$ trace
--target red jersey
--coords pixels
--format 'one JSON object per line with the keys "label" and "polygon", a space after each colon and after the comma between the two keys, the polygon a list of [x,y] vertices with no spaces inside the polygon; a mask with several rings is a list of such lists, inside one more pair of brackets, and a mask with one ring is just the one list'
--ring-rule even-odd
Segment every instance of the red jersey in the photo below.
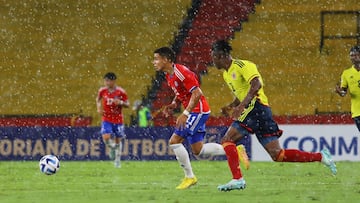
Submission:
{"label": "red jersey", "polygon": [[[175,94],[177,98],[182,104],[184,108],[186,108],[190,100],[192,93],[191,93],[196,87],[200,88],[198,78],[195,73],[190,70],[186,67],[182,65],[178,64],[174,64],[173,66],[174,72],[173,74],[166,74],[166,78],[169,86],[171,87]],[[198,103],[192,111],[192,112],[197,113],[210,113],[210,108],[204,96],[201,96],[201,97]]]}
{"label": "red jersey", "polygon": [[108,88],[107,87],[103,87],[99,89],[98,94],[98,99],[102,99],[102,103],[104,114],[103,112],[102,120],[105,121],[116,124],[123,124],[123,119],[122,108],[120,105],[116,105],[113,101],[115,100],[113,99],[119,99],[123,101],[123,102],[127,102],[128,98],[126,93],[125,90],[120,87],[116,86],[114,90],[110,92]]}

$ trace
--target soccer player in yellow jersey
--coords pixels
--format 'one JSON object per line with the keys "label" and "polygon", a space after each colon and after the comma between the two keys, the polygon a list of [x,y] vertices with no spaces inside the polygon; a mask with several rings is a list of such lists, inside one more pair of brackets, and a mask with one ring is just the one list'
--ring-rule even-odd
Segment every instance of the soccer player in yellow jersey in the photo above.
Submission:
{"label": "soccer player in yellow jersey", "polygon": [[232,48],[227,41],[221,40],[213,43],[211,53],[214,65],[219,69],[224,69],[223,78],[233,93],[235,97],[234,101],[226,107],[232,109],[232,117],[234,120],[222,139],[222,144],[228,160],[228,164],[233,177],[231,181],[226,184],[218,186],[218,190],[223,191],[228,191],[236,189],[245,189],[245,182],[240,169],[238,159],[238,155],[235,144],[245,136],[255,134],[258,140],[274,161],[281,162],[321,162],[330,168],[332,173],[335,175],[337,171],[335,163],[334,163],[328,150],[324,149],[319,153],[306,152],[295,149],[282,149],[279,143],[278,139],[282,134],[282,130],[279,129],[277,123],[273,120],[271,110],[269,106],[267,98],[264,91],[262,78],[255,64],[249,61],[233,59],[230,54]]}
{"label": "soccer player in yellow jersey", "polygon": [[349,92],[351,97],[351,109],[352,117],[359,131],[360,131],[360,45],[356,45],[351,48],[350,51],[349,56],[350,54],[350,59],[353,65],[349,68],[343,71],[342,75],[341,76],[341,80],[340,85],[336,85],[336,90],[335,90],[339,95],[343,97],[345,96],[347,92]]}

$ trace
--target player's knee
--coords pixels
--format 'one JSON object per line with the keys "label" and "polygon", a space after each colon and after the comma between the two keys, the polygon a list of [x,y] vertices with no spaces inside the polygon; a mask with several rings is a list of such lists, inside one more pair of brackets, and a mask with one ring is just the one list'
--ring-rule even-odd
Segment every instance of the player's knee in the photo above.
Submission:
{"label": "player's knee", "polygon": [[102,136],[104,140],[109,140],[111,137],[111,135],[109,134],[103,134]]}
{"label": "player's knee", "polygon": [[120,137],[116,137],[115,139],[115,143],[118,144],[121,142],[122,138]]}
{"label": "player's knee", "polygon": [[234,143],[233,139],[230,137],[225,135],[221,140],[221,142],[222,144],[227,142],[231,142]]}
{"label": "player's knee", "polygon": [[170,137],[169,141],[169,145],[175,144],[179,144],[183,142],[184,140],[185,139],[181,137],[178,135],[174,134]]}
{"label": "player's knee", "polygon": [[169,143],[169,145],[177,144],[179,143],[175,143],[174,140],[170,139],[168,143]]}
{"label": "player's knee", "polygon": [[235,143],[242,139],[243,136],[236,130],[236,129],[232,128],[228,130],[222,138],[221,141],[221,143],[230,142]]}
{"label": "player's knee", "polygon": [[177,139],[174,139],[170,138],[169,143],[169,145],[178,144],[183,143]]}

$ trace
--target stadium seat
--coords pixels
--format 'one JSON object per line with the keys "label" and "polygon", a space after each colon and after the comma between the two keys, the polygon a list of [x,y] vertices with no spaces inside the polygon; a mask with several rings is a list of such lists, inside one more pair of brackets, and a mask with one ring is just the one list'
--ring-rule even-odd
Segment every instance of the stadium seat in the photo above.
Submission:
{"label": "stadium seat", "polygon": [[[96,4],[79,4],[69,0],[62,1],[52,1],[39,4],[35,2],[27,2],[26,5],[18,1],[9,1],[1,7],[2,14],[0,20],[2,26],[0,42],[4,45],[1,51],[1,70],[0,79],[2,83],[1,97],[5,102],[1,103],[1,114],[68,114],[81,112],[86,115],[93,117],[93,125],[100,125],[100,116],[96,113],[95,99],[98,88],[103,85],[102,76],[109,71],[114,71],[118,76],[118,82],[127,92],[131,104],[145,95],[155,73],[152,63],[153,50],[161,46],[169,46],[190,5],[192,0],[176,1],[158,0],[154,2],[140,1],[106,1]],[[126,123],[128,123],[129,115],[133,113],[130,108],[124,110]]]}
{"label": "stadium seat", "polygon": [[[341,98],[334,94],[333,90],[340,77],[342,70],[351,66],[348,55],[348,49],[356,43],[356,39],[330,40],[326,41],[324,53],[319,53],[320,29],[320,10],[360,10],[360,4],[355,0],[334,2],[329,8],[326,1],[315,1],[307,0],[300,3],[292,1],[283,2],[277,1],[262,1],[256,8],[256,13],[249,16],[249,20],[241,24],[242,32],[236,32],[234,37],[231,41],[233,48],[233,57],[252,61],[256,63],[264,79],[264,87],[275,115],[310,115],[316,112],[346,112],[350,111],[349,97]],[[223,102],[216,100],[219,96],[215,88],[223,83],[222,78],[215,74],[210,73],[202,78],[203,88],[209,97],[214,99],[210,100],[213,109],[219,109],[224,103],[232,101],[232,96],[223,96]],[[356,32],[356,22],[348,17],[342,16],[327,20],[327,31],[333,33]],[[212,111],[216,113],[220,115],[219,111]]]}

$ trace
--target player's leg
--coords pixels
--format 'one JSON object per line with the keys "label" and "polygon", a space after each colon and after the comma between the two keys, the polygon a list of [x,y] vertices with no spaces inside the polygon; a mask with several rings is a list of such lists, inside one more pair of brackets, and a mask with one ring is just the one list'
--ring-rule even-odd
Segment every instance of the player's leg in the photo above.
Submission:
{"label": "player's leg", "polygon": [[175,133],[174,132],[169,141],[169,145],[172,150],[174,151],[176,158],[183,169],[185,176],[185,177],[182,181],[176,188],[177,189],[186,189],[197,183],[197,179],[194,174],[192,168],[188,151],[186,149],[182,143],[184,140],[184,138]]}
{"label": "player's leg", "polygon": [[246,150],[245,146],[241,144],[240,143],[237,147],[238,154],[240,163],[242,163],[244,166],[247,171],[250,167],[250,163]]}
{"label": "player's leg", "polygon": [[111,133],[104,133],[106,134],[102,134],[102,137],[103,141],[107,147],[111,148],[115,145],[114,144],[111,138]]}
{"label": "player's leg", "polygon": [[278,125],[273,119],[271,109],[267,106],[261,105],[257,105],[255,111],[262,112],[261,115],[255,114],[252,119],[257,120],[258,125],[253,130],[256,135],[258,140],[268,153],[274,161],[287,162],[302,162],[321,161],[321,153],[312,153],[300,151],[301,150],[287,149],[285,150],[281,148],[279,143],[278,138],[282,135],[283,131],[279,129]]}
{"label": "player's leg", "polygon": [[209,114],[200,114],[192,113],[191,115],[190,113],[190,118],[188,119],[187,128],[188,126],[190,136],[187,137],[192,149],[193,154],[197,156],[204,156],[211,155],[209,156],[221,155],[225,155],[225,152],[221,144],[215,143],[204,143],[203,141],[206,134],[206,128],[205,124],[209,117]]}
{"label": "player's leg", "polygon": [[244,189],[246,185],[244,180],[242,174],[239,163],[239,156],[237,148],[235,143],[243,137],[243,136],[240,132],[244,131],[246,129],[244,129],[240,126],[238,122],[234,122],[229,128],[222,139],[222,145],[226,154],[228,163],[228,165],[232,174],[232,180],[226,184],[218,186],[218,190],[223,191],[228,191],[236,189]]}
{"label": "player's leg", "polygon": [[330,168],[331,172],[335,175],[337,172],[336,166],[332,159],[330,154],[328,150],[326,149],[325,149],[320,152],[307,152],[296,149],[281,149],[278,139],[271,141],[264,146],[265,150],[267,151],[274,161],[279,162],[321,162]]}
{"label": "player's leg", "polygon": [[320,162],[322,158],[322,156],[320,152],[319,153],[307,152],[295,149],[282,149],[280,146],[278,139],[276,137],[276,140],[271,141],[265,145],[265,149],[274,161],[281,162],[313,162],[317,161]]}
{"label": "player's leg", "polygon": [[332,160],[330,155],[326,149],[316,153],[311,152],[307,152],[296,149],[282,149],[278,140],[278,139],[282,134],[282,130],[279,129],[277,123],[273,120],[271,110],[269,107],[263,106],[259,106],[260,110],[263,112],[261,117],[256,117],[261,126],[254,131],[259,141],[274,161],[281,162],[317,162],[315,161],[321,162],[328,166],[331,170],[333,174],[336,174],[336,166]]}
{"label": "player's leg", "polygon": [[116,137],[115,140],[115,155],[114,166],[117,168],[121,168],[121,161],[122,145],[122,138],[118,137]]}
{"label": "player's leg", "polygon": [[199,142],[192,144],[191,146],[193,154],[197,156],[210,156],[225,155],[225,152],[222,146],[223,145],[221,145],[217,143],[203,143],[203,141],[199,141]]}
{"label": "player's leg", "polygon": [[126,137],[124,130],[124,126],[121,124],[117,124],[113,126],[114,133],[115,137],[115,159],[114,164],[116,168],[120,168],[121,166],[121,162],[122,144],[122,139]]}
{"label": "player's leg", "polygon": [[112,128],[112,124],[108,122],[104,121],[102,122],[101,131],[103,141],[107,148],[109,148],[109,155],[110,159],[114,159],[115,157],[114,143],[113,142],[111,138],[112,136],[113,131]]}
{"label": "player's leg", "polygon": [[280,146],[278,139],[274,137],[270,137],[265,139],[269,139],[273,138],[274,140],[270,141],[266,144],[264,146],[265,149],[275,162],[321,162],[330,168],[331,172],[335,175],[337,171],[335,163],[334,163],[328,150],[326,149],[325,149],[320,152],[308,152],[296,149],[282,149]]}

